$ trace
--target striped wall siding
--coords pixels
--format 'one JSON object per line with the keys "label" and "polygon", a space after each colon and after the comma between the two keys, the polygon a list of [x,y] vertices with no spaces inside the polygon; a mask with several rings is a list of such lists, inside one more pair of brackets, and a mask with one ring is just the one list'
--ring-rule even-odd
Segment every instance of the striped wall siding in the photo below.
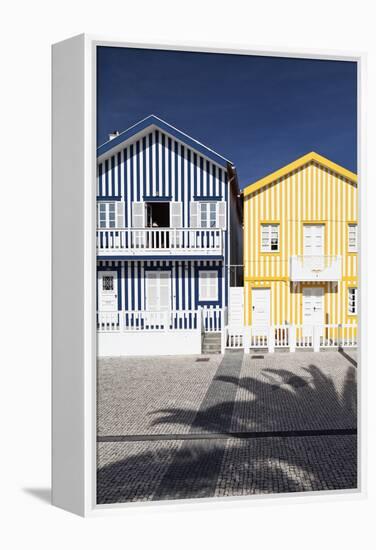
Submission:
{"label": "striped wall siding", "polygon": [[125,216],[125,227],[131,227],[131,205],[133,201],[141,201],[146,197],[170,196],[170,200],[183,202],[183,227],[189,227],[189,202],[198,196],[220,197],[227,201],[227,171],[213,162],[207,159],[197,152],[159,130],[154,130],[107,159],[98,164],[97,173],[97,196],[101,198],[110,198],[117,197],[126,201]]}
{"label": "striped wall siding", "polygon": [[[251,288],[261,286],[271,288],[271,314],[272,322],[277,324],[286,322],[302,323],[302,282],[294,288],[289,280],[289,257],[303,254],[303,222],[317,222],[325,224],[324,254],[328,256],[342,256],[342,279],[336,291],[333,283],[321,283],[325,288],[325,319],[327,323],[350,323],[356,321],[356,316],[347,315],[347,287],[357,285],[357,254],[348,253],[348,223],[357,221],[358,208],[357,184],[314,161],[246,196],[244,202],[244,266],[245,288],[245,321],[251,323]],[[278,223],[280,234],[280,253],[261,253],[261,235],[260,226],[262,222]]]}
{"label": "striped wall siding", "polygon": [[[147,260],[145,261],[98,261],[98,271],[105,269],[115,268],[120,271],[119,292],[119,309],[126,310],[133,310],[137,311],[145,309],[145,271],[151,268],[158,268],[167,270],[171,270],[172,294],[174,302],[171,307],[177,310],[196,309],[196,300],[195,302],[197,280],[196,273],[196,268],[206,268],[211,267],[220,268],[224,263],[220,261],[159,261]],[[222,298],[226,297],[225,286],[225,275],[222,271],[220,283],[222,286]],[[221,300],[217,305],[222,306]]]}

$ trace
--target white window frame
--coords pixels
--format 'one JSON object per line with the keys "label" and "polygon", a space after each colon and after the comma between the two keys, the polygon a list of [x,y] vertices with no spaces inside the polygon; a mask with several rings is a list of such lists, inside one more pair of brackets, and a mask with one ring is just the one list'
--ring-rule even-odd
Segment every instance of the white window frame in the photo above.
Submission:
{"label": "white window frame", "polygon": [[[349,223],[348,226],[348,252],[350,253],[354,253],[358,252],[358,224],[354,223]],[[351,233],[352,230],[354,230],[354,234],[352,236]],[[354,244],[351,244],[352,239],[354,242]]]}
{"label": "white window frame", "polygon": [[[199,203],[199,227],[207,229],[213,229],[217,228],[218,224],[218,219],[217,212],[218,208],[217,205],[217,201],[203,201]],[[206,217],[206,224],[204,224],[202,220],[202,216],[205,211]],[[214,215],[214,225],[211,225],[210,221],[213,221],[213,213]]]}
{"label": "white window frame", "polygon": [[[261,240],[260,244],[261,248],[261,252],[272,253],[276,253],[280,252],[280,223],[265,223],[261,222]],[[277,229],[277,249],[272,249],[272,230],[276,227]],[[265,233],[267,238],[267,243],[264,245],[263,241],[265,237]]]}
{"label": "white window frame", "polygon": [[117,219],[116,212],[117,210],[115,201],[99,201],[97,204],[97,227],[100,229],[112,229],[116,228],[116,217]]}
{"label": "white window frame", "polygon": [[[199,281],[198,298],[199,302],[217,302],[219,299],[219,287],[218,272],[215,270],[199,270]],[[206,292],[207,296],[203,296],[204,286],[205,283],[205,290],[211,292]]]}
{"label": "white window frame", "polygon": [[357,315],[358,311],[358,288],[356,287],[348,287],[348,294],[347,298],[348,304],[347,306],[348,310],[348,315]]}

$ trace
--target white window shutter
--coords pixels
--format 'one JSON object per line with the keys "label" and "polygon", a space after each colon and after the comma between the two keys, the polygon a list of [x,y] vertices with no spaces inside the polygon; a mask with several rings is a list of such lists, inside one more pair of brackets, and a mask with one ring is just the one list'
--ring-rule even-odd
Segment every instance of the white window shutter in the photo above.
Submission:
{"label": "white window shutter", "polygon": [[133,202],[132,207],[132,227],[137,228],[144,228],[145,226],[145,203],[143,202]]}
{"label": "white window shutter", "polygon": [[221,201],[217,203],[217,227],[221,229],[226,229],[226,203],[225,201]]}
{"label": "white window shutter", "polygon": [[170,205],[170,227],[173,228],[182,228],[182,202],[171,202]]}
{"label": "white window shutter", "polygon": [[190,227],[193,228],[198,228],[199,226],[199,203],[193,200],[190,204]]}
{"label": "white window shutter", "polygon": [[117,228],[124,228],[124,203],[120,201],[118,202],[116,202],[116,224]]}

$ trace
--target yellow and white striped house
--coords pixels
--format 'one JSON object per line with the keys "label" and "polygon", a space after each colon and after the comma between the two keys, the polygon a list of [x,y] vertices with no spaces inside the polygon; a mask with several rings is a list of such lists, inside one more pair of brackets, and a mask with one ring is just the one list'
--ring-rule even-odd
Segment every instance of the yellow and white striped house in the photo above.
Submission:
{"label": "yellow and white striped house", "polygon": [[244,193],[244,293],[245,325],[258,326],[281,325],[321,325],[356,324],[358,283],[357,264],[358,239],[357,235],[358,209],[357,175],[312,151],[282,168],[245,188]]}

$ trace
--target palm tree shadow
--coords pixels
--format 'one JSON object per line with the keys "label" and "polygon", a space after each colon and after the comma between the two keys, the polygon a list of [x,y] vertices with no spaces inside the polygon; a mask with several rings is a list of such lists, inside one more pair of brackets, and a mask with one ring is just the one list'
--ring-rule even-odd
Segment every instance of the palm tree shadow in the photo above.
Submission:
{"label": "palm tree shadow", "polygon": [[[352,365],[347,368],[342,385],[338,391],[332,377],[326,374],[317,365],[310,364],[297,374],[285,369],[264,368],[258,375],[240,377],[224,375],[215,378],[223,387],[222,398],[198,411],[182,407],[160,409],[154,413],[153,425],[166,424],[189,428],[189,434],[208,435],[208,439],[185,441],[162,441],[145,444],[141,452],[139,447],[128,448],[128,456],[110,464],[103,464],[98,470],[98,502],[122,502],[132,500],[156,500],[244,494],[271,493],[322,490],[352,489],[357,487],[357,467],[356,460],[357,436],[345,434],[356,427],[356,370]],[[330,429],[340,430],[340,435],[311,435]],[[308,432],[300,438],[288,435],[298,429]],[[268,437],[268,432],[286,432],[278,437]],[[235,395],[234,388],[237,396],[226,399],[227,394]],[[220,438],[209,438],[218,433]]]}

